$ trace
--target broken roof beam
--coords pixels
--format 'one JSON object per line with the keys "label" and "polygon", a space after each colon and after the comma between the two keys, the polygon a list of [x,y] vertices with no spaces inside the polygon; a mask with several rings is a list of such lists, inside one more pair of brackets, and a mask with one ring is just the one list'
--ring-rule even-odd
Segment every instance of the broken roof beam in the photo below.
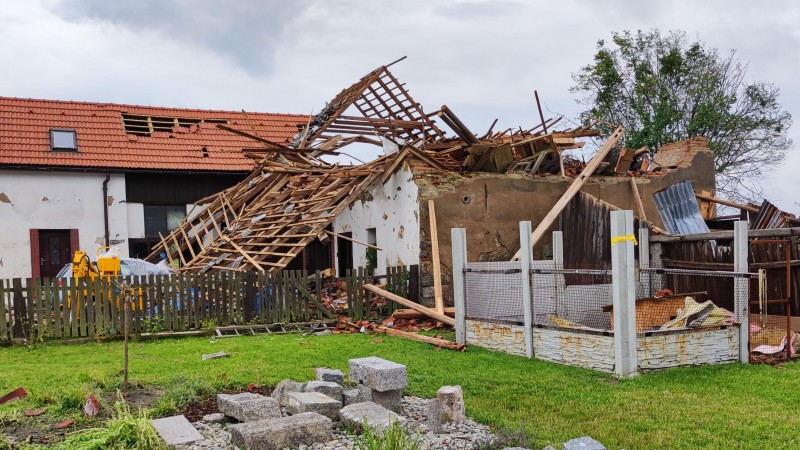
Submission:
{"label": "broken roof beam", "polygon": [[469,144],[478,144],[480,141],[452,111],[444,104],[437,115],[462,139]]}
{"label": "broken roof beam", "polygon": [[[717,198],[717,197],[702,194],[695,192],[694,194],[697,199],[708,201],[731,207],[745,211],[755,213],[759,213],[762,208],[733,202]],[[785,212],[780,212],[786,221],[795,224],[800,224],[800,220]]]}
{"label": "broken roof beam", "polygon": [[[619,125],[582,171],[564,193],[554,206],[536,227],[531,236],[531,246],[535,245],[552,225],[566,206],[569,201],[576,195],[612,149],[621,138],[624,132],[624,128]],[[518,250],[512,259],[515,261],[520,259],[522,250]]]}

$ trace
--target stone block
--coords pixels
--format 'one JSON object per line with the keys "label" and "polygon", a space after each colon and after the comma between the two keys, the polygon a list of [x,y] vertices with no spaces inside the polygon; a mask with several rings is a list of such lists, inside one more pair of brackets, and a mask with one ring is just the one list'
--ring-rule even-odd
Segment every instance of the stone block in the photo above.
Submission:
{"label": "stone block", "polygon": [[334,382],[322,381],[308,381],[305,385],[303,392],[316,392],[324,394],[340,402],[343,402],[343,386]]}
{"label": "stone block", "polygon": [[346,406],[340,410],[339,414],[341,421],[345,426],[349,426],[360,429],[366,420],[367,425],[376,430],[384,430],[390,426],[395,421],[404,426],[407,419],[373,402],[363,402]]}
{"label": "stone block", "polygon": [[406,366],[377,357],[368,357],[349,360],[349,376],[352,381],[362,384],[375,391],[382,392],[399,390],[408,386]]}
{"label": "stone block", "polygon": [[342,371],[337,369],[317,368],[316,371],[316,380],[319,381],[333,382],[343,386],[344,380],[344,375]]}
{"label": "stone block", "polygon": [[343,402],[345,406],[352,404],[366,402],[371,401],[372,397],[372,390],[360,384],[357,388],[353,389],[348,389],[343,391]]}
{"label": "stone block", "polygon": [[371,401],[393,411],[398,413],[402,412],[402,394],[401,390],[396,390],[381,392],[373,390],[371,394]]}
{"label": "stone block", "polygon": [[564,443],[562,447],[563,450],[606,450],[606,447],[599,442],[588,436],[585,436],[580,438],[574,439]]}
{"label": "stone block", "polygon": [[309,446],[319,442],[329,442],[333,436],[331,431],[332,423],[331,419],[315,412],[308,412],[296,415],[272,419],[267,419],[251,422],[229,425],[228,429],[231,434],[231,442],[238,447],[253,450],[277,450],[285,448],[297,448],[303,445]]}
{"label": "stone block", "polygon": [[440,409],[438,399],[432,399],[427,402],[427,407],[428,429],[429,431],[437,434],[442,432],[442,426]]}
{"label": "stone block", "polygon": [[219,411],[226,415],[234,418],[240,422],[249,422],[264,419],[280,417],[280,408],[278,402],[273,398],[263,396],[258,394],[245,392],[237,394],[217,394],[217,403]]}
{"label": "stone block", "polygon": [[204,422],[209,423],[219,423],[224,421],[226,416],[222,413],[210,413],[212,414],[207,414],[203,416],[201,420]]}
{"label": "stone block", "polygon": [[202,435],[183,415],[175,416],[151,420],[151,422],[158,434],[165,443],[169,449],[179,445],[189,445],[193,443],[205,439]]}
{"label": "stone block", "polygon": [[437,392],[437,401],[439,404],[440,418],[443,423],[454,423],[459,424],[463,423],[465,416],[465,408],[462,389],[460,386],[442,386]]}
{"label": "stone block", "polygon": [[307,412],[315,412],[335,420],[339,411],[342,407],[342,403],[326,395],[319,392],[293,392],[288,394],[289,398],[287,408],[288,414],[295,415]]}
{"label": "stone block", "polygon": [[285,379],[280,382],[276,387],[273,392],[271,396],[278,401],[280,406],[286,406],[288,401],[287,393],[292,392],[303,392],[304,383],[299,383],[293,380],[289,379]]}

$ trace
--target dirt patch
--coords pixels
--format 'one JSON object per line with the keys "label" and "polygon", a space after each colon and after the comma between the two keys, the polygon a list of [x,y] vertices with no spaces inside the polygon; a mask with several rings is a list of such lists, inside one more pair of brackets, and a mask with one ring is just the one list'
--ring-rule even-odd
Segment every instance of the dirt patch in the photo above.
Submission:
{"label": "dirt patch", "polygon": [[48,445],[64,440],[68,432],[73,432],[76,428],[73,426],[60,430],[52,429],[64,418],[58,418],[43,416],[37,417],[26,417],[5,423],[0,429],[0,434],[5,435],[6,439],[14,443],[20,444],[25,443],[43,445]]}
{"label": "dirt patch", "polygon": [[[191,422],[199,421],[205,415],[219,412],[217,405],[216,396],[212,396],[201,400],[193,402],[184,407],[180,412]],[[270,396],[275,388],[271,386],[263,386],[251,384],[247,388],[238,390],[224,390],[223,393],[230,394],[235,394],[245,392],[256,393],[266,396]]]}

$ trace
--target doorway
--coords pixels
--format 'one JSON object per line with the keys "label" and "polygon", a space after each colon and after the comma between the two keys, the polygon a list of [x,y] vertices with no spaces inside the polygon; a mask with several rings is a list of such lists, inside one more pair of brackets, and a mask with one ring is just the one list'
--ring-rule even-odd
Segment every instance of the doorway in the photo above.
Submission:
{"label": "doorway", "polygon": [[38,264],[40,278],[50,278],[55,277],[64,265],[71,262],[73,251],[71,243],[71,230],[38,230],[38,261],[34,260],[31,264]]}
{"label": "doorway", "polygon": [[337,275],[341,277],[345,276],[346,270],[353,269],[353,246],[351,241],[344,238],[352,238],[352,232],[345,233],[341,233],[341,236],[337,236],[336,240],[337,258]]}

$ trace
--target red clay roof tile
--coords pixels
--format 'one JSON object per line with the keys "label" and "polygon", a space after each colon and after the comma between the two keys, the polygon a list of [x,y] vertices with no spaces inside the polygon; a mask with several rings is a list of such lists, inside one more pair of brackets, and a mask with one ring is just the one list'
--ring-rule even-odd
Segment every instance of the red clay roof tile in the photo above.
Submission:
{"label": "red clay roof tile", "polygon": [[[155,131],[149,136],[126,134],[122,114],[151,117],[184,118],[208,120],[227,120],[229,125],[278,143],[288,143],[297,131],[297,126],[307,123],[308,116],[288,114],[258,113],[140,106],[118,104],[60,101],[0,97],[0,166],[39,166],[142,170],[219,171],[251,171],[254,163],[242,154],[241,149],[260,146],[254,141],[217,128],[215,123],[204,122],[189,126],[174,126],[172,131]],[[66,128],[76,130],[78,152],[51,151],[50,128]],[[203,147],[207,148],[208,156],[203,158]]]}

